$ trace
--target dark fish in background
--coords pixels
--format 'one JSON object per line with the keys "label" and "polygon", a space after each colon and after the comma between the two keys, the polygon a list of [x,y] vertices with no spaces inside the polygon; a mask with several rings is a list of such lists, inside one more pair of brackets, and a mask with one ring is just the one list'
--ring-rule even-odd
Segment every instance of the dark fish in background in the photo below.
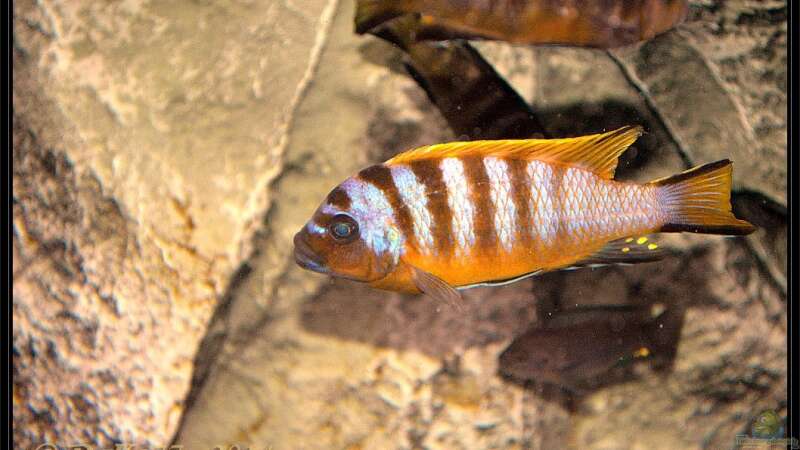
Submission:
{"label": "dark fish in background", "polygon": [[606,319],[596,319],[559,327],[549,325],[532,329],[516,338],[499,357],[499,370],[501,374],[520,381],[532,380],[538,383],[557,385],[574,392],[582,392],[586,385],[601,384],[605,375],[616,365],[638,359],[653,358],[667,367],[674,360],[685,311],[677,306],[664,311],[655,318],[642,318],[630,314],[610,313]]}
{"label": "dark fish in background", "polygon": [[426,29],[443,31],[445,36],[437,37],[435,32],[419,38],[466,38],[499,40],[522,44],[556,44],[603,48],[609,48],[627,45],[649,39],[672,28],[684,20],[688,11],[688,2],[684,0],[358,0],[355,22],[357,34],[365,33],[386,21],[404,14],[419,13]]}
{"label": "dark fish in background", "polygon": [[464,140],[483,139],[506,139],[546,137],[543,126],[527,103],[483,58],[472,46],[462,41],[436,43],[415,41],[420,25],[418,17],[414,15],[407,15],[386,23],[371,33],[400,47],[409,58],[405,65],[407,70],[441,112],[454,132]]}

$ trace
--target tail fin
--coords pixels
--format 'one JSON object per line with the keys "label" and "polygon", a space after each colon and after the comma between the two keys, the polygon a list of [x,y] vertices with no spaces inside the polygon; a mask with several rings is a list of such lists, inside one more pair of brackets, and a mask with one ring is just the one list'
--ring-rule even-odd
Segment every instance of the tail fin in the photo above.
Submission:
{"label": "tail fin", "polygon": [[355,30],[357,34],[363,34],[371,30],[385,22],[393,18],[403,14],[403,12],[395,8],[396,1],[392,0],[357,0],[355,19]]}
{"label": "tail fin", "polygon": [[406,53],[411,53],[413,44],[415,44],[419,25],[419,20],[415,15],[407,14],[402,17],[394,19],[380,27],[374,28],[369,31],[372,34],[396,45]]}
{"label": "tail fin", "polygon": [[659,231],[664,232],[687,232],[709,234],[736,235],[745,235],[755,231],[755,227],[748,222],[736,218],[731,211],[730,195],[732,172],[732,164],[730,160],[722,160],[691,169],[673,176],[653,181],[651,185],[659,186],[661,202],[668,214],[667,222]]}

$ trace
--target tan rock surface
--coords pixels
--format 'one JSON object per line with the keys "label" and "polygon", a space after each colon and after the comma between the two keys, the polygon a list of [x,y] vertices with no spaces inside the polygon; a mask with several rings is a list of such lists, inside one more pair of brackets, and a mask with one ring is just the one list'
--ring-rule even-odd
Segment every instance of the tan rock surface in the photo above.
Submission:
{"label": "tan rock surface", "polygon": [[629,76],[656,109],[662,112],[663,122],[670,131],[683,154],[696,163],[707,162],[725,155],[735,163],[737,172],[747,176],[736,178],[735,187],[759,193],[786,208],[786,164],[776,164],[786,159],[787,61],[786,50],[787,4],[781,1],[753,2],[740,0],[698,5],[687,23],[679,30],[632,48],[613,51]]}
{"label": "tan rock surface", "polygon": [[228,278],[249,250],[253,228],[270,203],[267,184],[280,173],[285,134],[297,102],[314,69],[333,3],[315,2],[262,4],[254,2],[209,3],[187,2],[28,2],[14,4],[14,257],[14,438],[22,449],[47,441],[110,445],[115,441],[156,445],[169,443],[181,416],[197,347]]}

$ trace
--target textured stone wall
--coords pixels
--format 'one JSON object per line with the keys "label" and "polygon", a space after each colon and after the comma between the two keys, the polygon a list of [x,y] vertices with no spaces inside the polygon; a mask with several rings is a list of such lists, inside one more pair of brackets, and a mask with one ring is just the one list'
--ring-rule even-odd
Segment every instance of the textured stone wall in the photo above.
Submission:
{"label": "textured stone wall", "polygon": [[21,2],[14,3],[14,300],[15,440],[22,449],[49,439],[60,443],[91,442],[107,445],[114,441],[162,444],[171,440],[181,416],[197,349],[210,317],[235,269],[250,251],[251,237],[273,198],[267,186],[282,172],[287,130],[303,91],[308,86],[325,39],[333,4],[323,2],[281,3],[237,2]]}
{"label": "textured stone wall", "polygon": [[[513,47],[495,42],[476,46],[532,105],[552,134],[573,135],[632,122],[647,123],[649,132],[623,159],[620,176],[645,181],[692,165],[731,157],[738,193],[736,210],[761,228],[747,239],[671,236],[666,240],[679,254],[657,264],[550,274],[510,286],[466,291],[463,312],[424,299],[385,293],[303,271],[291,259],[291,237],[335,184],[365,165],[411,147],[454,138],[443,119],[402,67],[402,53],[375,38],[352,33],[353,1],[208,2],[14,2],[14,300],[14,440],[19,449],[45,442],[181,444],[190,449],[236,444],[260,448],[442,448],[727,448],[762,409],[785,411],[785,371],[786,1],[695,1],[689,20],[680,30],[644,44],[607,53],[580,49]],[[572,404],[534,385],[512,383],[498,376],[498,355],[522,332],[543,322],[547,304],[681,304],[687,311],[675,365],[665,373],[639,363]]]}

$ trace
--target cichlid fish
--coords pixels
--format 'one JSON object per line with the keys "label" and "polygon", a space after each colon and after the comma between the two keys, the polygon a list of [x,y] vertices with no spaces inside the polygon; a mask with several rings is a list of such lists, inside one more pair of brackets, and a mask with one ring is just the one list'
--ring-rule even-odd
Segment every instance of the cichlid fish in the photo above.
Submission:
{"label": "cichlid fish", "polygon": [[582,385],[596,381],[618,363],[629,362],[638,358],[653,357],[669,363],[675,355],[684,317],[682,310],[667,309],[656,317],[645,319],[622,315],[587,321],[566,326],[534,328],[517,337],[499,357],[499,372],[519,380],[533,380],[537,382],[559,385],[580,393]]}
{"label": "cichlid fish", "polygon": [[358,0],[356,15],[356,32],[365,33],[387,21],[404,14],[419,13],[424,28],[418,39],[476,38],[500,40],[523,44],[558,44],[605,48],[617,47],[649,39],[675,26],[684,20],[688,11],[688,1],[682,0],[452,0]]}
{"label": "cichlid fish", "polygon": [[655,243],[634,236],[657,232],[685,232],[738,235],[754,232],[752,224],[733,217],[730,203],[731,161],[724,160],[698,167],[677,175],[643,184],[612,180],[619,155],[641,135],[641,127],[626,127],[606,133],[574,138],[457,142],[428,146],[401,153],[386,162],[366,168],[331,191],[311,219],[294,237],[296,263],[309,270],[368,283],[377,289],[426,294],[452,303],[461,298],[455,288],[504,284],[541,272],[579,266],[652,261],[663,256]]}

